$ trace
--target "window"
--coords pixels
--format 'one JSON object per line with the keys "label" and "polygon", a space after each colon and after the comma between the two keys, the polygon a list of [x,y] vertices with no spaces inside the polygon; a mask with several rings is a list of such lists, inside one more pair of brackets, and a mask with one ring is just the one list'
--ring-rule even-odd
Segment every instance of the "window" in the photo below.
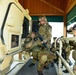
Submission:
{"label": "window", "polygon": [[58,37],[56,38],[63,36],[63,24],[64,26],[63,22],[49,22],[49,23],[52,27],[52,37],[51,42],[53,42],[53,37]]}

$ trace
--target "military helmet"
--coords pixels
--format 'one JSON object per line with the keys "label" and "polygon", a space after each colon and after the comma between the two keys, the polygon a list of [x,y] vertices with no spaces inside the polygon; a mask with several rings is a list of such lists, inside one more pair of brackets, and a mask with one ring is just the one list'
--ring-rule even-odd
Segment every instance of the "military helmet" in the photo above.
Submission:
{"label": "military helmet", "polygon": [[43,21],[47,22],[47,20],[45,16],[41,16],[40,18],[39,16],[39,21],[45,20]]}
{"label": "military helmet", "polygon": [[72,27],[68,29],[70,30],[67,30],[68,33],[72,34],[72,30],[76,30],[76,24]]}
{"label": "military helmet", "polygon": [[72,34],[72,28],[73,27],[69,28],[70,29],[66,31],[71,34]]}

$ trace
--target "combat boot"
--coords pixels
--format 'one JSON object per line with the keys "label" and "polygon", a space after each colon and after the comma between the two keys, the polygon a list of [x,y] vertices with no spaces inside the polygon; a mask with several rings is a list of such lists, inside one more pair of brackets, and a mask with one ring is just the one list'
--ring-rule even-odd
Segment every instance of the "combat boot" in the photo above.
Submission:
{"label": "combat boot", "polygon": [[44,66],[45,69],[49,69],[49,67],[48,66]]}
{"label": "combat boot", "polygon": [[38,75],[44,75],[42,71],[38,71]]}
{"label": "combat boot", "polygon": [[63,70],[64,73],[68,73],[70,72],[66,69],[67,70]]}
{"label": "combat boot", "polygon": [[32,63],[27,67],[31,67],[35,65],[36,64]]}
{"label": "combat boot", "polygon": [[51,66],[52,67],[54,67],[54,63],[52,61]]}

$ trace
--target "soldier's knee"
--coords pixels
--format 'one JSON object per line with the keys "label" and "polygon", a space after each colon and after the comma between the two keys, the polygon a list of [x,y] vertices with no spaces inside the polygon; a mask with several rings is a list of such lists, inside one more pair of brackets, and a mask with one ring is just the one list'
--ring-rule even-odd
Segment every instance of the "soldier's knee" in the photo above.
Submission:
{"label": "soldier's knee", "polygon": [[40,61],[43,65],[47,60],[47,55],[42,55],[40,59]]}

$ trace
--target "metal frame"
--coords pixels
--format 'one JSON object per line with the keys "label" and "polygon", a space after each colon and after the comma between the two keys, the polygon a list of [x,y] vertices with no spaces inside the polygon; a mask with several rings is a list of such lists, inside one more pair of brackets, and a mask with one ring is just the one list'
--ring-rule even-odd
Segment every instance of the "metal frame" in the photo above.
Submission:
{"label": "metal frame", "polygon": [[59,57],[59,65],[58,66],[59,70],[58,71],[59,75],[62,75],[62,71],[61,64],[62,61],[65,67],[69,72],[71,75],[75,75],[71,69],[70,68],[70,67],[63,57],[61,56],[62,52],[62,40],[66,40],[64,41],[69,42],[70,40],[74,40],[75,42],[76,38],[76,37],[69,38],[65,37],[65,38],[58,39],[60,46],[59,53],[57,50],[56,52]]}

